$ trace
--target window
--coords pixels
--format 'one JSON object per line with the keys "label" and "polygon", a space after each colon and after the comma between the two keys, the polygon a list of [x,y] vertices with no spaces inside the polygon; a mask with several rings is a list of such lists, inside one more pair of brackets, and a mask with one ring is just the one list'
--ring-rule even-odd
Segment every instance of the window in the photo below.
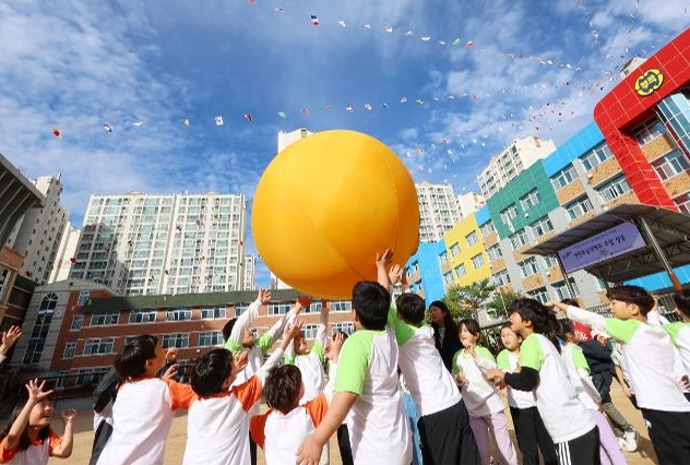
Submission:
{"label": "window", "polygon": [[552,184],[555,190],[557,190],[567,185],[576,179],[577,175],[571,163],[567,167],[560,171],[553,177],[551,179]]}
{"label": "window", "polygon": [[286,314],[290,311],[291,307],[290,303],[268,303],[267,315],[281,315]]}
{"label": "window", "polygon": [[313,301],[307,308],[303,310],[303,313],[320,313],[322,309],[322,302],[320,301]]}
{"label": "window", "polygon": [[448,252],[444,251],[440,254],[439,253],[438,259],[440,264],[444,264],[448,262],[448,258],[447,253]]}
{"label": "window", "polygon": [[157,313],[156,310],[145,310],[134,310],[130,312],[129,319],[129,323],[152,323],[156,321],[156,317]]}
{"label": "window", "polygon": [[443,279],[444,285],[448,285],[448,284],[452,283],[453,279],[451,270],[443,274]]}
{"label": "window", "polygon": [[79,386],[90,385],[94,385],[98,383],[101,378],[110,368],[106,367],[104,368],[93,368],[83,369],[79,370],[79,373],[76,380],[76,384]]}
{"label": "window", "polygon": [[496,260],[502,257],[502,253],[498,244],[495,244],[487,249],[488,254],[491,261]]}
{"label": "window", "polygon": [[508,286],[511,282],[510,276],[507,270],[502,270],[502,271],[495,274],[495,279],[498,285],[501,286]]}
{"label": "window", "polygon": [[550,256],[542,256],[544,263],[546,269],[552,268],[558,266],[557,260],[554,258]]}
{"label": "window", "polygon": [[222,345],[224,342],[223,337],[221,332],[213,331],[215,332],[204,332],[200,333],[199,338],[199,346],[213,346]]}
{"label": "window", "polygon": [[450,248],[451,257],[452,256],[454,257],[460,254],[460,248],[458,243],[457,242],[453,244],[452,244]]}
{"label": "window", "polygon": [[213,320],[218,319],[222,319],[226,318],[226,307],[216,307],[214,308],[202,308],[202,319],[208,319]]}
{"label": "window", "polygon": [[527,235],[525,229],[521,229],[521,230],[509,237],[513,250],[516,250],[523,246],[527,244]]}
{"label": "window", "polygon": [[480,268],[480,267],[484,265],[484,257],[482,253],[481,253],[472,257],[472,262],[475,269],[476,270]]}
{"label": "window", "polygon": [[600,164],[604,161],[612,156],[612,151],[606,143],[603,143],[593,149],[584,156],[580,158],[587,172]]}
{"label": "window", "polygon": [[80,291],[78,299],[77,306],[84,306],[88,301],[90,297],[90,291],[86,290],[88,291]]}
{"label": "window", "polygon": [[690,193],[686,193],[673,199],[674,202],[678,208],[680,212],[687,213],[685,214],[690,214]]}
{"label": "window", "polygon": [[471,246],[477,243],[477,235],[475,231],[472,231],[471,233],[466,236],[466,239],[468,246]]}
{"label": "window", "polygon": [[330,311],[333,312],[344,312],[351,311],[352,309],[351,301],[331,301],[330,304]]}
{"label": "window", "polygon": [[341,332],[341,331],[348,335],[348,336],[354,332],[354,324],[351,322],[340,322],[332,324],[332,329],[333,333]]}
{"label": "window", "polygon": [[536,189],[534,189],[521,198],[520,201],[523,211],[527,212],[538,204],[540,200],[540,192]]}
{"label": "window", "polygon": [[192,312],[190,309],[176,309],[172,310],[168,310],[166,316],[166,321],[184,321],[191,320]]}
{"label": "window", "polygon": [[455,273],[458,278],[464,276],[466,273],[464,264],[460,264],[454,268]]}
{"label": "window", "polygon": [[70,331],[78,331],[81,329],[83,321],[84,316],[80,314],[81,315],[74,315],[72,321],[70,328]]}
{"label": "window", "polygon": [[547,303],[549,299],[549,297],[547,291],[545,287],[541,287],[527,292],[527,295],[539,301],[543,304]]}
{"label": "window", "polygon": [[566,205],[565,207],[568,212],[570,219],[574,220],[588,212],[593,210],[593,206],[589,198],[585,195]]}
{"label": "window", "polygon": [[502,211],[500,215],[502,221],[508,228],[512,230],[513,226],[512,222],[517,216],[517,210],[515,206],[511,204],[511,206]]}
{"label": "window", "polygon": [[181,333],[175,333],[171,334],[167,334],[163,335],[163,340],[162,345],[163,349],[167,349],[171,347],[181,348],[184,347],[188,347],[189,343],[189,335]]}
{"label": "window", "polygon": [[24,360],[24,364],[35,364],[39,362],[44,348],[45,342],[52,320],[53,315],[57,306],[58,300],[58,295],[52,292],[44,297],[42,301],[30,336],[28,345]]}
{"label": "window", "polygon": [[521,270],[521,274],[524,279],[535,274],[539,271],[538,270],[535,257],[532,257],[525,260],[519,264]]}
{"label": "window", "polygon": [[234,305],[235,313],[235,317],[238,317],[248,309],[249,305],[250,304],[244,303],[238,303]]}
{"label": "window", "polygon": [[531,225],[532,230],[535,237],[539,237],[554,229],[553,225],[548,217],[543,217],[545,218],[539,220],[535,222]]}
{"label": "window", "polygon": [[602,185],[596,189],[604,203],[608,202],[630,191],[632,189],[624,175],[620,175]]}
{"label": "window", "polygon": [[[571,298],[569,291],[564,280],[553,284],[554,288],[556,292],[557,298],[560,301],[567,298]],[[574,279],[571,278],[569,281],[576,295],[578,295],[579,291],[575,283]]]}
{"label": "window", "polygon": [[655,117],[648,120],[633,130],[632,134],[640,145],[644,145],[666,132],[666,130],[662,122]]}
{"label": "window", "polygon": [[302,327],[302,333],[307,340],[312,340],[316,339],[317,334],[319,325],[317,324],[304,324]]}
{"label": "window", "polygon": [[495,232],[494,224],[490,221],[481,226],[480,230],[484,239],[485,239],[491,234]]}
{"label": "window", "polygon": [[671,152],[652,163],[652,164],[660,179],[665,180],[675,176],[683,172],[690,170],[690,163],[683,153],[680,150],[676,149]]}
{"label": "window", "polygon": [[86,340],[83,355],[107,354],[112,353],[114,344],[114,338],[90,338]]}
{"label": "window", "polygon": [[70,342],[65,344],[63,351],[62,358],[64,360],[68,359],[72,359],[74,356],[76,348],[76,342]]}
{"label": "window", "polygon": [[119,313],[115,312],[115,313],[92,314],[91,319],[90,326],[101,326],[114,325],[118,323],[119,319]]}

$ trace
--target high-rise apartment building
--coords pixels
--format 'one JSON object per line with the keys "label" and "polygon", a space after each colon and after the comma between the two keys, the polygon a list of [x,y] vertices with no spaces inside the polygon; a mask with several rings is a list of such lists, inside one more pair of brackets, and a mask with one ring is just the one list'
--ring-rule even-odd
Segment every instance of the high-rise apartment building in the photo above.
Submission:
{"label": "high-rise apartment building", "polygon": [[214,192],[195,194],[150,195],[137,192],[121,195],[95,195],[90,198],[76,255],[72,260],[71,278],[91,280],[105,285],[121,293],[137,295],[233,291],[243,288],[244,274],[242,267],[245,255],[246,197],[241,194],[221,194]]}
{"label": "high-rise apartment building", "polygon": [[531,136],[515,140],[498,155],[492,157],[487,167],[476,178],[484,197],[488,199],[535,162],[544,158],[557,149],[553,140],[540,138],[535,136]]}
{"label": "high-rise apartment building", "polygon": [[59,174],[57,177],[49,176],[40,177],[31,181],[39,192],[45,196],[45,202],[43,208],[35,208],[28,210],[16,224],[6,244],[24,256],[24,262],[20,272],[27,277],[40,285],[48,282],[55,260],[63,233],[66,225],[69,221],[69,214],[60,202],[60,197],[63,187]]}
{"label": "high-rise apartment building", "polygon": [[256,260],[256,256],[252,255],[246,255],[245,258],[243,268],[244,266],[244,274],[242,286],[240,290],[244,290],[248,291],[256,289],[255,278]]}
{"label": "high-rise apartment building", "polygon": [[301,128],[288,132],[278,131],[278,149],[277,153],[279,153],[283,150],[288,146],[295,142],[312,134],[314,134],[305,128]]}
{"label": "high-rise apartment building", "polygon": [[415,185],[417,190],[419,204],[420,218],[420,242],[431,242],[441,240],[444,232],[452,227],[457,223],[460,218],[460,210],[458,204],[458,200],[454,193],[452,186],[448,184],[431,184],[427,182]]}
{"label": "high-rise apartment building", "polygon": [[65,224],[60,243],[58,247],[56,255],[53,261],[53,265],[48,282],[51,283],[68,279],[72,264],[72,258],[75,257],[81,234],[81,230],[73,226],[70,221]]}
{"label": "high-rise apartment building", "polygon": [[458,205],[460,212],[460,217],[464,218],[470,215],[479,209],[486,205],[486,200],[483,195],[479,194],[475,192],[469,192],[464,194],[458,195]]}

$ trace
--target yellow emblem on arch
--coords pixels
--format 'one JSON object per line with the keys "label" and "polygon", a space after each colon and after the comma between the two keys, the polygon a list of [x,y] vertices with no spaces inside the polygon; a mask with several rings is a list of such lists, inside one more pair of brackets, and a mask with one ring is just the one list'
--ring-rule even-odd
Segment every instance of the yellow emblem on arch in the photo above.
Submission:
{"label": "yellow emblem on arch", "polygon": [[648,96],[650,95],[660,88],[664,80],[664,74],[658,69],[649,69],[641,75],[638,78],[635,83],[635,89],[638,95],[643,96]]}

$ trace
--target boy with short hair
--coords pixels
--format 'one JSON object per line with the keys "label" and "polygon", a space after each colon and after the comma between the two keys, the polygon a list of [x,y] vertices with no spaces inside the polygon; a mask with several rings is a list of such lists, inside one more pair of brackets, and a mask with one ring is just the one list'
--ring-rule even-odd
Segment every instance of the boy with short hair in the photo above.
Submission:
{"label": "boy with short hair", "polygon": [[[349,427],[352,452],[355,464],[367,465],[380,463],[407,465],[412,462],[411,437],[410,427],[404,410],[397,372],[398,362],[398,349],[393,331],[386,324],[391,300],[389,292],[377,282],[361,281],[354,286],[352,297],[355,331],[346,341],[340,353],[335,387],[336,393],[325,417],[314,433],[306,439],[298,451],[297,462],[309,465],[319,463],[323,446],[342,423],[348,412],[353,409],[352,423]],[[388,443],[395,447],[382,447]]]}
{"label": "boy with short hair", "polygon": [[[685,290],[674,293],[673,299],[676,306],[675,311],[681,319],[681,322],[669,323],[662,326],[670,336],[673,343],[678,351],[686,376],[690,376],[690,290]],[[686,398],[690,403],[690,393],[684,392]]]}
{"label": "boy with short hair", "polygon": [[616,286],[607,292],[609,307],[615,317],[607,318],[595,313],[558,303],[553,304],[573,320],[586,324],[601,334],[606,334],[619,341],[622,346],[622,366],[635,394],[637,403],[648,426],[650,437],[661,464],[690,463],[690,405],[683,395],[679,382],[683,374],[678,372],[677,357],[670,337],[660,326],[646,324],[646,316],[655,304],[654,298],[644,289],[638,286]]}

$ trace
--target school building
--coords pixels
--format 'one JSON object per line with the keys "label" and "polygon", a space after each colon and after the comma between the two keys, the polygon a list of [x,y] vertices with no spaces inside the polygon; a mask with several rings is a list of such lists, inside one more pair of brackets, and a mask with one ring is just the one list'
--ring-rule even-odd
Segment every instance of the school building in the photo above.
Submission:
{"label": "school building", "polygon": [[[639,203],[659,206],[690,214],[690,57],[690,30],[686,30],[636,68],[629,68],[627,76],[595,106],[593,121],[545,158],[536,162],[486,199],[486,206],[463,218],[436,243],[421,248],[407,263],[413,271],[413,287],[429,300],[441,298],[450,285],[468,285],[488,277],[496,286],[509,286],[519,292],[543,301],[565,298],[569,295],[563,275],[555,259],[523,254],[527,249],[622,203]],[[583,306],[594,307],[602,304],[604,283],[583,270],[571,274],[571,284]],[[669,288],[672,284],[664,272],[633,281],[652,291]],[[674,270],[682,284],[690,282],[690,266]]]}

